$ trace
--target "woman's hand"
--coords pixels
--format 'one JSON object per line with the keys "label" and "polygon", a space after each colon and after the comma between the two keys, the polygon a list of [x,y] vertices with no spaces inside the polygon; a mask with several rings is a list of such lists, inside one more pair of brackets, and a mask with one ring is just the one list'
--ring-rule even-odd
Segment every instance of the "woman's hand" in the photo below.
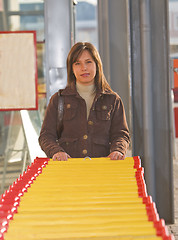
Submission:
{"label": "woman's hand", "polygon": [[69,157],[70,159],[71,157],[65,152],[59,152],[55,154],[54,154],[52,158],[54,161],[67,161]]}
{"label": "woman's hand", "polygon": [[124,160],[125,158],[125,154],[124,156],[121,152],[115,151],[113,152],[112,152],[107,156],[112,160]]}

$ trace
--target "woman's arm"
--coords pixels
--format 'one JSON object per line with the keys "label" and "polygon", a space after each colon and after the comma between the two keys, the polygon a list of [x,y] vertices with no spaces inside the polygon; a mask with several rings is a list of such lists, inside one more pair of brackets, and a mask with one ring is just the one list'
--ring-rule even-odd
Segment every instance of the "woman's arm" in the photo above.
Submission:
{"label": "woman's arm", "polygon": [[[119,96],[116,96],[116,98],[113,111],[113,115],[111,121],[110,136],[110,140],[111,144],[110,151],[111,153],[116,151],[120,153],[124,156],[125,156],[126,152],[130,142],[130,138],[129,131],[126,118],[124,107],[123,103]],[[117,157],[122,158],[122,156],[119,156]]]}

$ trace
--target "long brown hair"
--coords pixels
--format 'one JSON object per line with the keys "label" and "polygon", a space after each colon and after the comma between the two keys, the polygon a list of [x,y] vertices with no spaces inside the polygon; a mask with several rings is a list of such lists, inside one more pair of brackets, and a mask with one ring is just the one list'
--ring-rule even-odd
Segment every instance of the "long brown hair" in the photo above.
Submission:
{"label": "long brown hair", "polygon": [[78,42],[72,47],[68,55],[67,60],[67,85],[69,86],[74,82],[76,82],[76,80],[75,76],[73,72],[72,66],[78,59],[84,50],[86,50],[90,53],[92,57],[95,62],[96,66],[96,71],[95,82],[96,88],[102,90],[107,90],[105,89],[111,90],[111,88],[106,80],[106,79],[103,72],[102,62],[99,54],[97,50],[91,43],[87,42]]}

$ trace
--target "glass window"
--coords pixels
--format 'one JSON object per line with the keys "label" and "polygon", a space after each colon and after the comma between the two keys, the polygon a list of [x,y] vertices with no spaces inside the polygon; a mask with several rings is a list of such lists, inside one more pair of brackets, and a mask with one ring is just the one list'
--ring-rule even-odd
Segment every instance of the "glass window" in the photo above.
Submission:
{"label": "glass window", "polygon": [[[30,163],[30,151],[28,150],[27,143],[28,142],[26,130],[29,129],[30,133],[34,132],[35,138],[39,133],[41,126],[41,120],[44,113],[45,108],[46,104],[46,87],[44,73],[44,1],[40,0],[4,0],[5,5],[1,5],[2,2],[0,0],[0,31],[30,31],[35,30],[37,34],[37,43],[36,47],[37,51],[38,81],[38,111],[6,111],[0,111],[0,157],[1,165],[6,173],[5,176],[6,176],[4,180],[0,190],[2,191],[8,187],[19,175],[26,165]],[[27,128],[24,124],[26,124],[28,119],[30,123]],[[23,120],[25,113],[27,115],[27,119]],[[23,95],[23,94],[19,88],[19,94]],[[11,171],[13,165],[13,177]],[[32,129],[30,131],[30,127],[31,125]]]}
{"label": "glass window", "polygon": [[169,3],[169,25],[170,33],[169,31],[170,39],[170,53],[172,57],[178,57],[178,0],[170,0]]}
{"label": "glass window", "polygon": [[87,0],[85,1],[79,0],[76,6],[76,10],[75,29],[75,42],[82,41],[86,41],[90,42],[96,46],[97,48],[98,46],[98,30],[97,11],[97,0]]}
{"label": "glass window", "polygon": [[9,0],[8,3],[9,7],[8,5],[8,10],[11,11],[38,11],[43,10],[43,4],[44,0]]}
{"label": "glass window", "polygon": [[14,16],[10,16],[9,19],[10,31],[22,31],[35,30],[37,35],[37,41],[43,41],[44,39],[44,17],[42,16],[29,16],[31,15],[26,16],[12,15]]}
{"label": "glass window", "polygon": [[[3,11],[0,15],[0,31],[28,31],[35,30],[37,33],[37,54],[38,76],[38,101],[39,111],[28,111],[28,116],[27,116],[31,123],[29,126],[33,126],[33,128],[37,129],[38,133],[41,126],[40,118],[43,118],[46,105],[46,86],[44,70],[45,69],[44,54],[44,4],[44,0],[4,0],[4,6],[0,6],[0,11]],[[18,162],[26,161],[27,165],[29,162],[29,152],[27,146],[27,140],[24,134],[26,120],[23,120],[23,114],[19,111],[4,111],[0,113],[0,159],[3,163],[7,160],[7,171],[12,165],[10,164],[16,164],[18,171],[16,176],[14,172],[14,178],[16,179],[19,173],[19,167]],[[97,30],[98,26],[97,19],[97,0],[79,0],[75,8],[75,41],[87,41],[92,43],[98,48],[98,37]],[[19,94],[22,94],[19,88]],[[6,183],[10,185],[10,182]]]}
{"label": "glass window", "polygon": [[178,76],[177,72],[178,56],[178,0],[169,0],[169,27],[170,45],[170,54],[171,60],[172,58],[174,72],[173,77],[173,97],[174,101],[177,105],[178,99],[178,90],[177,86],[178,82]]}
{"label": "glass window", "polygon": [[7,20],[9,31],[34,30],[36,31],[37,35],[37,41],[43,41],[44,39],[44,2],[39,0],[34,1],[36,0],[31,1],[27,0],[9,0],[8,5],[8,14],[5,15],[10,17]]}

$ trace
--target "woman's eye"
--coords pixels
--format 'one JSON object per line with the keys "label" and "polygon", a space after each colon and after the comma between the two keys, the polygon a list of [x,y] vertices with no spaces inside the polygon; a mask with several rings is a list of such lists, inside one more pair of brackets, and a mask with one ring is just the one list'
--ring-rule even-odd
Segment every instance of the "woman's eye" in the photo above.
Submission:
{"label": "woman's eye", "polygon": [[87,61],[87,63],[92,63],[92,61]]}
{"label": "woman's eye", "polygon": [[81,63],[77,62],[76,61],[75,65],[79,65]]}

